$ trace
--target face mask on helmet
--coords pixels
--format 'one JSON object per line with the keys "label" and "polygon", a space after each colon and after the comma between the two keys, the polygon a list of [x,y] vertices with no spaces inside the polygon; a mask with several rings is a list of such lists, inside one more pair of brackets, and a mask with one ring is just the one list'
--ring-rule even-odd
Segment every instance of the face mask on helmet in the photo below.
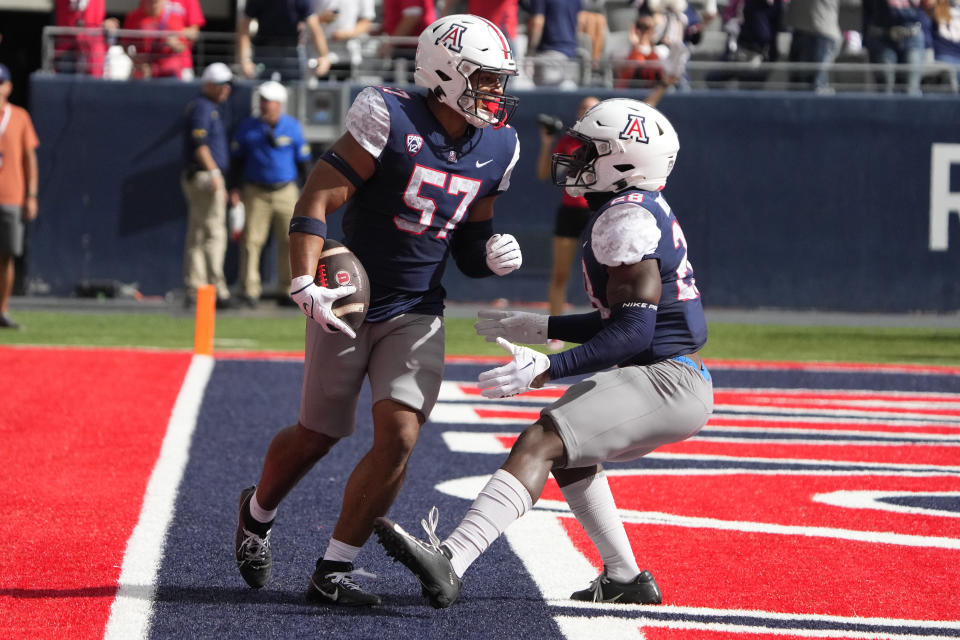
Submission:
{"label": "face mask on helmet", "polygon": [[590,138],[572,129],[568,129],[565,134],[575,139],[581,144],[570,154],[553,153],[551,169],[554,185],[565,187],[570,195],[579,196],[597,184],[598,180],[596,165],[598,159],[611,154],[613,150],[613,146],[610,141]]}
{"label": "face mask on helmet", "polygon": [[504,126],[513,114],[520,100],[514,96],[506,95],[506,89],[509,78],[515,74],[483,67],[464,59],[458,66],[458,70],[465,77],[466,87],[457,101],[457,107],[465,114],[476,118],[487,124],[494,125],[496,129]]}
{"label": "face mask on helmet", "polygon": [[479,128],[491,125],[501,127],[505,125],[518,104],[517,97],[505,95],[507,80],[516,73],[516,64],[507,41],[498,28],[488,21],[471,15],[451,15],[434,22],[421,34],[418,46],[414,79],[416,84],[429,90],[438,100],[463,114],[468,123]]}

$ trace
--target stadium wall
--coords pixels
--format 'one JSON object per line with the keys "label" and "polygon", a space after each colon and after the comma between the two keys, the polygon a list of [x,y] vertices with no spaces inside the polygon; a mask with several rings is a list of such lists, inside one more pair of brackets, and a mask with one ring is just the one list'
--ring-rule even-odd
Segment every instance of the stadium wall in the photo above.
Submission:
{"label": "stadium wall", "polygon": [[[960,107],[955,97],[839,95],[830,97],[762,92],[711,92],[669,95],[659,104],[678,130],[682,150],[665,194],[683,226],[706,305],[716,307],[814,309],[852,311],[947,311],[960,309]],[[29,234],[26,274],[30,281],[47,285],[51,294],[70,295],[80,280],[100,279],[136,283],[143,294],[158,296],[181,287],[186,205],[180,189],[181,137],[179,118],[187,101],[197,93],[200,85],[161,80],[145,83],[120,83],[36,74],[31,79],[31,111],[40,139],[41,211]],[[550,267],[550,240],[558,194],[554,186],[536,179],[534,162],[540,145],[536,116],[544,111],[568,120],[583,94],[539,90],[520,94],[521,106],[513,122],[520,134],[522,154],[509,191],[497,202],[496,230],[516,234],[524,250],[524,268],[504,279],[468,280],[450,266],[445,281],[451,299],[464,301],[506,298],[516,302],[545,300]],[[237,118],[249,112],[251,87],[239,84],[231,97],[230,113]],[[570,301],[586,302],[576,272],[571,279]],[[265,253],[265,283],[275,276],[270,250]],[[228,275],[235,270],[236,248],[232,244],[228,254]]]}

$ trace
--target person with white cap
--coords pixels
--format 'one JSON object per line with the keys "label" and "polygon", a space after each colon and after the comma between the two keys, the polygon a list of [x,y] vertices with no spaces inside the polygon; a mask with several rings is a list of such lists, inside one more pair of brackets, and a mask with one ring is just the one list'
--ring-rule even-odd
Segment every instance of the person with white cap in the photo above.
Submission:
{"label": "person with white cap", "polygon": [[184,260],[185,303],[188,307],[195,303],[197,287],[212,283],[217,289],[218,308],[227,308],[232,306],[223,268],[227,245],[226,226],[227,191],[224,176],[230,161],[228,137],[222,106],[230,95],[233,75],[228,65],[217,62],[206,67],[201,76],[202,85],[201,94],[188,103],[183,120],[185,169],[181,177],[181,185],[188,204],[188,219]]}
{"label": "person with white cap", "polygon": [[[256,307],[262,291],[260,265],[261,252],[268,239],[272,227],[276,241],[278,286],[285,288],[290,279],[288,229],[299,194],[298,179],[305,176],[312,156],[299,121],[286,113],[287,89],[277,81],[266,81],[256,89],[260,115],[248,117],[239,123],[231,142],[231,200],[238,199],[242,196],[246,217],[240,248],[240,274],[241,288],[240,301],[250,307]],[[280,295],[281,304],[287,303],[288,296]]]}

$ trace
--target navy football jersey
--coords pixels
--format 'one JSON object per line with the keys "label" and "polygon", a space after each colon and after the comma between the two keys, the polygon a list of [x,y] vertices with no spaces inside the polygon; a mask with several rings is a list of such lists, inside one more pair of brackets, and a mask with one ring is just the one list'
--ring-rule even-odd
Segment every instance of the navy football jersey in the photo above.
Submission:
{"label": "navy football jersey", "polygon": [[519,153],[519,142],[514,128],[468,128],[466,136],[452,140],[428,108],[426,94],[393,88],[367,87],[357,96],[346,117],[347,130],[376,160],[376,172],[356,192],[348,204],[343,223],[345,235],[344,244],[353,251],[367,270],[371,284],[371,302],[366,321],[377,322],[404,312],[442,314],[445,293],[441,281],[456,229],[467,219],[470,208],[477,200],[506,191]]}
{"label": "navy football jersey", "polygon": [[662,290],[658,306],[654,335],[650,346],[641,353],[633,354],[621,361],[621,365],[648,364],[699,350],[707,340],[707,325],[688,252],[686,239],[680,226],[663,196],[657,192],[630,190],[604,204],[593,216],[582,234],[584,286],[593,305],[599,310],[604,321],[610,318],[611,309],[606,298],[609,267],[636,263],[643,259],[658,259]]}

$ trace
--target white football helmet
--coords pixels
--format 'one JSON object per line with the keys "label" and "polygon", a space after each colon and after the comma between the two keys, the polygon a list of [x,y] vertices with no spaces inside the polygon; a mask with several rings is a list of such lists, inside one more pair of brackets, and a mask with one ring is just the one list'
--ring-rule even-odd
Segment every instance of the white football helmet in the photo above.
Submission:
{"label": "white football helmet", "polygon": [[[468,123],[479,128],[492,124],[499,128],[505,124],[516,107],[519,99],[505,94],[508,78],[517,74],[517,66],[508,42],[502,32],[492,22],[474,15],[456,14],[441,18],[427,27],[420,36],[416,56],[415,84],[432,92],[441,102],[463,113]],[[502,93],[481,91],[471,83],[471,76],[478,71],[497,75]]]}
{"label": "white football helmet", "polygon": [[553,154],[552,169],[554,183],[565,188],[569,195],[580,196],[588,192],[617,192],[630,188],[652,191],[662,190],[674,165],[679,148],[678,137],[671,123],[661,112],[641,101],[618,98],[602,101],[586,112],[566,133],[583,143],[571,154]]}

